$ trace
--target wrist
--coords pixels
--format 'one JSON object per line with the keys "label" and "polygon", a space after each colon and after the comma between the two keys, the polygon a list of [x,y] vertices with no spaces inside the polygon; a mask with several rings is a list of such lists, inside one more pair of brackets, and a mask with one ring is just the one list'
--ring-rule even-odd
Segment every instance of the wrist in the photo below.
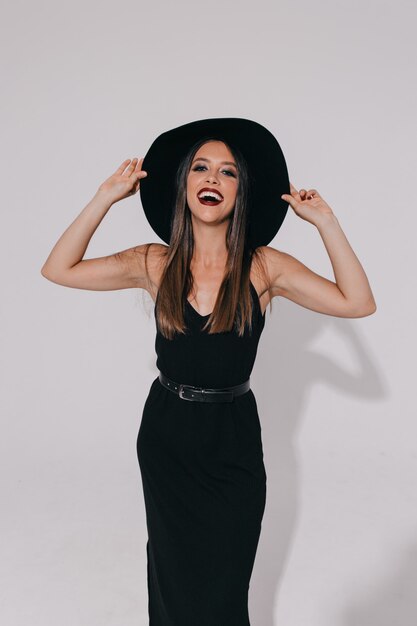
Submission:
{"label": "wrist", "polygon": [[99,188],[98,188],[94,196],[94,199],[99,201],[104,204],[110,208],[114,202],[114,198],[107,192],[106,191]]}
{"label": "wrist", "polygon": [[321,227],[326,227],[327,225],[338,224],[338,221],[336,215],[332,212],[330,213],[326,213],[322,214],[315,220],[315,224],[318,229],[323,228]]}

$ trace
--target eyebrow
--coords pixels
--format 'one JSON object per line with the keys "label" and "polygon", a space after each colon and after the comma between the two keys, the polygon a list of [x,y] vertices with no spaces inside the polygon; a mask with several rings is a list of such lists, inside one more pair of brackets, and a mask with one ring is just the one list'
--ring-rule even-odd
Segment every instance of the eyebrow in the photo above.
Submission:
{"label": "eyebrow", "polygon": [[[193,164],[195,161],[202,160],[207,162],[211,161],[209,159],[202,157],[196,157],[198,158],[194,159]],[[226,164],[231,165],[237,168],[236,164],[234,162],[224,161],[223,160],[222,164]]]}

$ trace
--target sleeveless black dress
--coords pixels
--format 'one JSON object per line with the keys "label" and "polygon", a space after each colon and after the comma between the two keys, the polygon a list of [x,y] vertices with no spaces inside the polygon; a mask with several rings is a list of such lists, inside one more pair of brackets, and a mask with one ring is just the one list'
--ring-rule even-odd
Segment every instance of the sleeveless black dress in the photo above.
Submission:
{"label": "sleeveless black dress", "polygon": [[[148,535],[147,554],[148,609],[151,626],[250,626],[248,611],[248,590],[259,538],[266,499],[266,474],[264,465],[260,423],[254,393],[250,390],[228,402],[202,402],[183,399],[163,386],[157,377],[152,383],[144,407],[137,439],[137,452],[143,488]],[[250,377],[265,319],[255,287],[251,281],[251,293],[255,303],[251,333],[247,327],[242,338],[234,331],[210,335],[201,329],[209,315],[201,316],[187,300],[185,308],[187,335],[177,334],[173,340],[167,340],[157,331],[155,345],[158,369],[176,382],[203,387],[218,388],[239,385]]]}

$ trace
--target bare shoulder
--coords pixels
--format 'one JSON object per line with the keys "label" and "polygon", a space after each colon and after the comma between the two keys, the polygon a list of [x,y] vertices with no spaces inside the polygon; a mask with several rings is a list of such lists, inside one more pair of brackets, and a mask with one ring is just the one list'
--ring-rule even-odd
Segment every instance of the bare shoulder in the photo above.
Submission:
{"label": "bare shoulder", "polygon": [[288,282],[295,273],[300,272],[308,272],[308,268],[300,261],[292,255],[284,251],[268,246],[263,246],[262,249],[263,250],[270,280],[270,287],[274,296],[287,296]]}
{"label": "bare shoulder", "polygon": [[271,298],[282,294],[280,290],[280,284],[287,268],[291,263],[292,259],[296,260],[287,253],[267,245],[256,248],[263,267],[264,271],[260,268],[258,263],[255,263],[254,272],[255,280],[259,287],[258,292],[261,294],[269,290]]}

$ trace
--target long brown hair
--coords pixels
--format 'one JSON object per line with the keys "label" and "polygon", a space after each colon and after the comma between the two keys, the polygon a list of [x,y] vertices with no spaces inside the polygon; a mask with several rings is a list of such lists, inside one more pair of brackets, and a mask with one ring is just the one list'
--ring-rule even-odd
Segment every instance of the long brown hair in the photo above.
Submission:
{"label": "long brown hair", "polygon": [[[167,339],[172,339],[176,332],[185,333],[184,307],[187,299],[193,288],[193,278],[190,267],[194,249],[194,241],[191,214],[186,199],[188,174],[196,152],[205,143],[213,140],[225,143],[235,158],[238,172],[238,185],[235,204],[226,234],[227,261],[223,278],[214,308],[203,328],[210,334],[231,331],[234,327],[240,336],[244,333],[246,324],[252,331],[251,321],[253,304],[250,294],[250,271],[253,258],[260,262],[262,256],[260,248],[253,249],[247,242],[248,210],[250,199],[250,186],[251,180],[246,161],[239,150],[222,139],[211,136],[200,140],[192,146],[179,165],[176,176],[176,196],[171,222],[171,235],[156,300],[155,313],[159,330]],[[264,265],[261,261],[261,270],[266,277]]]}

